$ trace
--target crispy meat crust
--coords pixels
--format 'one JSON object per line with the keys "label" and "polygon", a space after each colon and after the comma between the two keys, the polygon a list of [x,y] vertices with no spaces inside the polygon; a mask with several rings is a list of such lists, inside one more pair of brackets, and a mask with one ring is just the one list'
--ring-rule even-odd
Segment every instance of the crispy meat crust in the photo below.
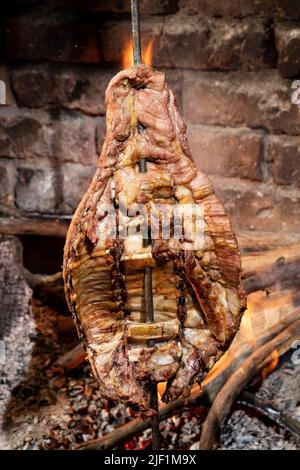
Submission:
{"label": "crispy meat crust", "polygon": [[[142,65],[121,71],[111,81],[106,91],[107,114],[107,134],[95,175],[74,216],[68,232],[64,254],[64,275],[66,296],[80,336],[86,348],[93,371],[98,380],[104,396],[132,405],[145,412],[150,406],[149,380],[168,382],[163,400],[167,401],[186,396],[194,383],[201,380],[228,347],[238,328],[246,303],[240,283],[240,255],[235,236],[220,200],[214,193],[211,182],[195,165],[191,157],[186,136],[186,127],[178,112],[173,94],[167,87],[164,74]],[[119,209],[124,201],[133,209],[140,203],[146,208],[146,219],[153,204],[164,204],[165,215],[171,214],[173,228],[168,239],[156,238],[148,248],[144,247],[138,234],[130,235],[124,240],[110,235],[111,223],[107,211],[107,203]],[[179,240],[174,237],[175,220],[173,215],[174,205],[192,204],[202,209],[204,216],[204,242],[201,249],[194,249],[188,236],[189,226],[185,227],[183,238]],[[153,294],[155,314],[155,324],[145,324],[143,267],[150,264],[153,269]],[[139,173],[138,164],[141,157],[146,158],[148,171],[144,174]],[[130,222],[138,226],[142,221],[142,215],[133,210]],[[121,231],[121,213],[117,211],[116,223]],[[155,343],[149,347],[149,338]]]}

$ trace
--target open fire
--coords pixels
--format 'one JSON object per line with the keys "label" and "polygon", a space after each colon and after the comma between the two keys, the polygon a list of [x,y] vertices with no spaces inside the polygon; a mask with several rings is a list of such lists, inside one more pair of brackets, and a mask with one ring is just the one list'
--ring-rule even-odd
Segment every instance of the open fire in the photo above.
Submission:
{"label": "open fire", "polygon": [[268,359],[269,362],[267,364],[261,371],[261,375],[263,380],[265,380],[276,368],[279,362],[279,355],[276,349],[270,354],[270,355]]}
{"label": "open fire", "polygon": [[[126,69],[132,66],[133,64],[133,44],[132,39],[129,39],[126,44],[123,51],[121,63],[122,67],[122,69]],[[146,65],[152,65],[153,52],[155,40],[153,36],[142,48],[142,53],[143,63]]]}

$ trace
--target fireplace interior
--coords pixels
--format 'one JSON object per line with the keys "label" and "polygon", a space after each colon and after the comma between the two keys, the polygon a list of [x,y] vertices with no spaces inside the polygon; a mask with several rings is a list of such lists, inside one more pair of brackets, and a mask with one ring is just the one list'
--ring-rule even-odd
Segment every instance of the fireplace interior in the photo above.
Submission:
{"label": "fireplace interior", "polygon": [[[214,367],[201,386],[195,385],[190,398],[165,405],[160,400],[165,384],[159,384],[161,449],[300,449],[300,156],[299,151],[300,1],[202,0],[140,0],[143,57],[146,63],[165,73],[187,127],[191,152],[198,167],[209,176],[231,219],[242,254],[243,285],[248,297],[248,306],[239,331],[230,348]],[[151,447],[151,431],[147,420],[142,423],[137,414],[127,406],[103,399],[78,338],[64,295],[62,276],[63,247],[70,220],[93,176],[105,136],[105,91],[109,81],[117,71],[132,65],[130,2],[123,0],[13,0],[3,8],[0,23],[0,170],[0,430],[0,449],[146,449]]]}

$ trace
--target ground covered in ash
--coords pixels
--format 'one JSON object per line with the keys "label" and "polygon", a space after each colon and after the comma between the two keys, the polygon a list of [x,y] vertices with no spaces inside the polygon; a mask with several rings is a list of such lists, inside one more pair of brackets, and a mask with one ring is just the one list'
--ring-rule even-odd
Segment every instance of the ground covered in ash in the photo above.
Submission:
{"label": "ground covered in ash", "polygon": [[[247,413],[243,410],[236,410],[232,414],[222,433],[220,449],[247,450],[265,449],[276,450],[295,450],[300,448],[300,442],[293,437],[286,429],[276,426],[272,426],[268,419],[261,418],[259,420],[251,411]],[[300,423],[300,363],[298,351],[291,349],[280,361],[277,369],[264,380],[259,388],[256,392],[256,396],[270,403],[275,409],[288,416],[290,416]]]}
{"label": "ground covered in ash", "polygon": [[[131,420],[135,415],[128,407],[102,399],[96,382],[92,377],[88,363],[67,371],[56,364],[56,360],[78,343],[77,336],[70,320],[34,299],[31,313],[27,317],[16,319],[12,326],[9,337],[5,339],[6,355],[5,364],[1,364],[0,421],[0,449],[41,449],[45,450],[60,449],[74,449],[78,444],[101,436],[110,432],[115,428]],[[261,419],[244,409],[235,409],[222,433],[220,449],[297,449],[297,443],[287,431]],[[258,387],[257,395],[272,402],[279,409],[300,421],[300,365],[290,356]],[[169,449],[187,449],[199,439],[203,409],[195,407],[160,423],[163,437],[162,448]],[[121,448],[132,449],[147,448],[150,444],[150,431],[148,430],[124,444]]]}

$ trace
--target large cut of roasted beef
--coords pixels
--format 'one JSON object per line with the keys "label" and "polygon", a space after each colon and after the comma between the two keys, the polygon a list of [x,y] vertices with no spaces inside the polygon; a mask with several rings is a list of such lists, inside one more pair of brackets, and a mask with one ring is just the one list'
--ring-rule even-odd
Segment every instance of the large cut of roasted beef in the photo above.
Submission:
{"label": "large cut of roasted beef", "polygon": [[[99,382],[103,396],[126,403],[144,411],[150,408],[149,381],[159,382],[166,381],[167,387],[163,399],[168,401],[187,396],[193,384],[200,381],[228,347],[238,328],[245,305],[245,299],[240,286],[240,255],[236,240],[222,204],[215,194],[210,180],[194,165],[186,137],[186,127],[178,112],[173,94],[167,86],[164,74],[147,66],[139,65],[120,72],[111,81],[106,91],[107,114],[107,134],[95,175],[74,216],[67,236],[64,259],[64,276],[67,299],[94,373]],[[154,323],[145,323],[144,270],[146,266],[152,266],[154,317]],[[179,214],[192,207],[200,209],[186,219]],[[147,172],[141,173],[139,163],[143,157],[147,162]],[[200,236],[196,245],[192,233],[198,223]],[[163,227],[162,216],[169,220],[169,227]],[[149,235],[151,243],[144,242]]]}

